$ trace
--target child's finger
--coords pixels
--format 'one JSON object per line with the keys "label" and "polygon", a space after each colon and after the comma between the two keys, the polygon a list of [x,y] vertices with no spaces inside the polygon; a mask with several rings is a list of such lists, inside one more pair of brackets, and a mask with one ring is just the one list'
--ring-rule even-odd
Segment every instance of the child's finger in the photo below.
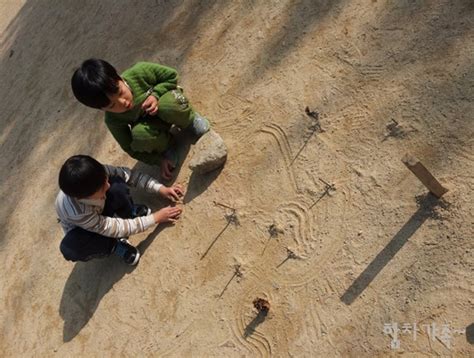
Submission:
{"label": "child's finger", "polygon": [[151,103],[147,100],[145,100],[142,104],[142,109],[147,110],[151,105]]}
{"label": "child's finger", "polygon": [[176,189],[174,189],[173,191],[172,189],[172,194],[173,198],[177,201],[179,200],[179,195]]}
{"label": "child's finger", "polygon": [[180,194],[182,195],[183,193],[183,187],[181,185],[177,184],[174,187],[175,191]]}
{"label": "child's finger", "polygon": [[173,207],[173,214],[180,214],[182,211],[182,209],[178,207]]}
{"label": "child's finger", "polygon": [[176,196],[170,193],[169,197],[168,198],[174,203],[179,199],[176,199]]}

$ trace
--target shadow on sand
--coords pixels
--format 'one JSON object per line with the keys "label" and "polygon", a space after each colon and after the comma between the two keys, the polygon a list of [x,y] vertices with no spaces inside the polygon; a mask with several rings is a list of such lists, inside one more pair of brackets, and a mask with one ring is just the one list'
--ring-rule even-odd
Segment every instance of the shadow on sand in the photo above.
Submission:
{"label": "shadow on sand", "polygon": [[260,311],[257,315],[245,328],[243,336],[245,339],[253,334],[258,326],[265,321],[265,320],[267,316],[268,312],[264,311]]}
{"label": "shadow on sand", "polygon": [[[115,256],[111,256],[103,259],[97,259],[86,262],[77,262],[74,267],[65,285],[62,296],[59,311],[60,315],[64,321],[63,336],[63,342],[69,342],[74,338],[90,320],[97,309],[103,297],[112,289],[114,285],[126,275],[133,272],[136,266],[128,266]],[[155,228],[144,240],[139,243],[137,247],[141,253],[142,256],[160,232],[169,225],[164,225]]]}
{"label": "shadow on sand", "polygon": [[435,209],[438,206],[446,206],[447,204],[441,199],[439,200],[429,192],[428,194],[417,198],[419,208],[395,235],[385,247],[356,279],[341,297],[341,301],[348,305],[352,304],[357,298],[377,276],[380,272],[390,261],[411,237],[423,224],[429,218],[439,219]]}

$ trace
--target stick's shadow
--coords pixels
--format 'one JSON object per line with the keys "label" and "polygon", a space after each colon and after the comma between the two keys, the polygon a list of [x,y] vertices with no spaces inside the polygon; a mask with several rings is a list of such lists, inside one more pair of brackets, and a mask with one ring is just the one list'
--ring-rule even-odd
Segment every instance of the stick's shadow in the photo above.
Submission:
{"label": "stick's shadow", "polygon": [[252,335],[260,324],[263,323],[267,316],[268,312],[261,310],[263,311],[259,311],[259,312],[255,318],[245,327],[243,336],[245,339]]}
{"label": "stick's shadow", "polygon": [[[94,259],[88,262],[77,262],[65,284],[60,304],[59,311],[60,315],[64,321],[63,334],[63,342],[69,342],[74,338],[90,320],[97,309],[103,297],[113,288],[114,284],[120,280],[127,274],[132,273],[137,266],[128,266],[115,256],[111,256],[103,259]],[[166,226],[160,225],[142,241],[137,246],[142,256],[156,237]]]}
{"label": "stick's shadow", "polygon": [[216,242],[221,236],[229,226],[231,223],[229,220],[226,225],[224,227],[217,235],[213,240],[206,250],[201,256],[200,260],[204,259],[204,257],[205,257]]}
{"label": "stick's shadow", "polygon": [[419,208],[395,235],[385,247],[356,279],[340,298],[346,305],[352,304],[357,298],[367,287],[390,261],[409,239],[423,224],[429,218],[440,218],[434,209],[437,206],[446,206],[446,203],[429,193],[428,194],[417,198]]}

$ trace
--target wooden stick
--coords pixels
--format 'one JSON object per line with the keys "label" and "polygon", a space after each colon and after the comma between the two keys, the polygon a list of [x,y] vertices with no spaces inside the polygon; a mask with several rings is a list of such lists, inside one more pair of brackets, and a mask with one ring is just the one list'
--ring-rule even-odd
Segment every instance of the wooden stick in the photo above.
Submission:
{"label": "wooden stick", "polygon": [[220,206],[225,208],[230,209],[234,211],[236,211],[236,209],[228,205],[215,201],[212,202],[217,206]]}
{"label": "wooden stick", "polygon": [[442,186],[439,182],[426,168],[417,158],[411,155],[407,154],[403,157],[402,161],[407,167],[425,186],[432,194],[439,198],[449,190]]}

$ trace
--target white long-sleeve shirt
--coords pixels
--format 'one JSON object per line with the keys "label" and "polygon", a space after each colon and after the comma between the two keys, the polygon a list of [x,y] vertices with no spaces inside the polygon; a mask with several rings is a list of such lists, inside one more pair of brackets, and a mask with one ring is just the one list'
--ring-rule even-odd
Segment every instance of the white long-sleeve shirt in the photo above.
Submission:
{"label": "white long-sleeve shirt", "polygon": [[[155,224],[153,215],[144,216],[131,219],[125,219],[105,216],[101,215],[105,204],[105,200],[76,199],[67,195],[60,191],[57,196],[55,206],[59,221],[65,233],[77,227],[106,236],[118,238],[124,237],[143,232]],[[109,177],[114,176],[122,177],[129,186],[143,189],[151,193],[158,193],[162,185],[155,179],[148,175],[137,172],[125,167],[117,167],[104,165],[106,172]]]}

